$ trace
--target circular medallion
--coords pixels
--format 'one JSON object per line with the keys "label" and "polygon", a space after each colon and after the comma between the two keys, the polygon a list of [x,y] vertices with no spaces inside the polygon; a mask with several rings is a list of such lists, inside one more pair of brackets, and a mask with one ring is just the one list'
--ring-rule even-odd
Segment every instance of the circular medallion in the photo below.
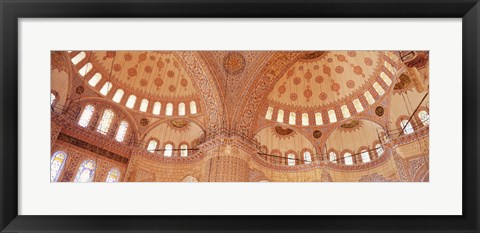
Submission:
{"label": "circular medallion", "polygon": [[84,87],[82,86],[77,86],[75,90],[75,91],[77,94],[81,94],[84,93]]}
{"label": "circular medallion", "polygon": [[313,133],[313,137],[317,139],[321,137],[322,135],[321,131],[317,130],[316,129]]}
{"label": "circular medallion", "polygon": [[223,63],[224,70],[229,74],[234,75],[241,73],[244,70],[246,62],[245,59],[241,53],[237,52],[229,52],[225,57]]}
{"label": "circular medallion", "polygon": [[140,125],[143,126],[149,125],[148,124],[149,122],[147,118],[142,118],[140,121]]}
{"label": "circular medallion", "polygon": [[377,116],[383,116],[384,112],[384,108],[382,106],[378,106],[377,108],[376,106],[375,112]]}

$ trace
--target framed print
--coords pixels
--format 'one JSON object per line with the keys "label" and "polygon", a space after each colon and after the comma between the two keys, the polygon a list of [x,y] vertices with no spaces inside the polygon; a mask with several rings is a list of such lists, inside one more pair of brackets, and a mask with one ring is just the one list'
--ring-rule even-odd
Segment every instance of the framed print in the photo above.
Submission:
{"label": "framed print", "polygon": [[478,211],[478,109],[479,1],[300,1],[262,1],[254,2],[214,1],[120,1],[39,1],[2,1],[1,112],[1,206],[0,227],[2,232],[212,232],[274,232],[278,231],[301,232],[442,232],[479,232]]}

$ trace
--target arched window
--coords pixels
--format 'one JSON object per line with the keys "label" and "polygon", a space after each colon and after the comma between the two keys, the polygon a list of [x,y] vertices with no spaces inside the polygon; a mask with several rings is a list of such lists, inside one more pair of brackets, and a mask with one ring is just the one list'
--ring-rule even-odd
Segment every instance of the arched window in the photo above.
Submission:
{"label": "arched window", "polygon": [[128,128],[128,122],[126,121],[122,121],[120,124],[120,125],[117,132],[116,137],[115,137],[118,142],[122,142],[124,139],[126,132]]}
{"label": "arched window", "polygon": [[179,102],[178,110],[178,114],[181,116],[185,115],[185,105],[182,101],[180,104]]}
{"label": "arched window", "polygon": [[187,157],[188,155],[188,146],[186,144],[182,144],[180,147],[181,151],[181,154],[180,152],[181,157]]}
{"label": "arched window", "polygon": [[117,90],[114,95],[112,99],[114,102],[119,103],[120,103],[121,100],[124,94],[124,91],[121,89],[117,89]]}
{"label": "arched window", "polygon": [[79,72],[81,76],[85,76],[92,68],[92,64],[90,62],[86,64],[79,70]]}
{"label": "arched window", "polygon": [[76,55],[76,56],[71,59],[72,63],[75,65],[77,64],[84,59],[86,55],[85,52],[80,52],[80,53]]}
{"label": "arched window", "polygon": [[385,83],[389,86],[390,86],[392,82],[390,78],[383,72],[381,72],[380,76]]}
{"label": "arched window", "polygon": [[365,150],[364,149],[361,153],[361,158],[363,163],[367,163],[371,161],[370,158],[369,153]]}
{"label": "arched window", "polygon": [[418,117],[419,117],[423,125],[428,125],[429,123],[429,114],[425,111],[423,110],[418,113]]}
{"label": "arched window", "polygon": [[367,91],[364,93],[364,97],[365,97],[367,101],[370,105],[374,103],[375,101],[373,97],[369,91]]}
{"label": "arched window", "polygon": [[304,158],[304,163],[306,164],[310,164],[312,161],[311,155],[309,151],[305,151],[303,154]]}
{"label": "arched window", "polygon": [[390,72],[393,74],[395,74],[396,70],[396,68],[391,65],[392,64],[386,61],[384,61],[384,65],[389,71]]}
{"label": "arched window", "polygon": [[89,81],[88,83],[93,87],[95,87],[98,83],[101,80],[102,76],[100,73],[96,73]]}
{"label": "arched window", "polygon": [[196,103],[195,101],[191,101],[190,104],[190,114],[196,114],[197,112]]}
{"label": "arched window", "polygon": [[308,126],[309,124],[309,120],[308,113],[303,113],[302,116],[302,125],[304,126]]}
{"label": "arched window", "polygon": [[100,122],[97,128],[97,131],[105,135],[107,134],[110,126],[113,119],[114,115],[113,111],[109,109],[106,109],[103,114]]}
{"label": "arched window", "polygon": [[92,160],[85,160],[80,166],[75,177],[74,182],[92,182],[94,178],[95,168],[95,162]]}
{"label": "arched window", "polygon": [[347,105],[342,105],[341,108],[342,114],[344,118],[347,118],[351,116],[348,108]]}
{"label": "arched window", "polygon": [[291,153],[289,155],[288,153],[287,160],[288,160],[287,163],[289,166],[294,166],[295,164],[295,155]]}
{"label": "arched window", "polygon": [[172,116],[173,114],[173,104],[171,103],[167,103],[166,108],[166,115],[168,116]]}
{"label": "arched window", "polygon": [[333,163],[337,163],[337,156],[335,152],[331,151],[329,154],[329,161]]}
{"label": "arched window", "polygon": [[378,82],[375,82],[373,85],[374,88],[379,95],[383,95],[385,93],[384,89],[380,86]]}
{"label": "arched window", "polygon": [[273,113],[273,109],[272,107],[268,107],[265,118],[269,120],[273,119],[272,118]]}
{"label": "arched window", "polygon": [[296,113],[294,112],[290,112],[289,119],[289,124],[294,125],[295,125],[296,121]]}
{"label": "arched window", "polygon": [[401,129],[403,129],[403,133],[406,134],[410,134],[414,132],[414,130],[410,122],[407,121],[409,120],[402,120],[400,126],[401,124]]}
{"label": "arched window", "polygon": [[105,96],[106,95],[108,94],[112,87],[112,84],[110,82],[106,82],[103,86],[100,91],[101,94]]}
{"label": "arched window", "polygon": [[284,119],[284,111],[280,109],[281,110],[278,110],[277,118],[277,122],[279,122],[283,123]]}
{"label": "arched window", "polygon": [[120,173],[119,169],[115,168],[112,168],[109,172],[106,179],[106,182],[118,182],[120,177]]}
{"label": "arched window", "polygon": [[147,151],[151,153],[154,153],[158,143],[156,140],[150,140],[148,145],[147,147]]}
{"label": "arched window", "polygon": [[126,103],[126,107],[130,108],[131,110],[134,106],[136,101],[136,96],[134,95],[130,95]]}
{"label": "arched window", "polygon": [[343,157],[344,157],[344,159],[345,165],[353,165],[353,159],[351,153],[347,152],[346,152]]}
{"label": "arched window", "polygon": [[330,123],[333,123],[337,121],[336,115],[334,110],[329,110],[328,112]]}
{"label": "arched window", "polygon": [[359,99],[355,99],[354,101],[353,99],[353,103],[355,108],[357,112],[358,113],[363,111],[364,109]]}
{"label": "arched window", "polygon": [[78,122],[78,124],[82,127],[87,127],[90,121],[94,111],[94,107],[91,105],[87,105],[84,109],[84,110]]}
{"label": "arched window", "polygon": [[51,168],[50,173],[51,182],[56,182],[64,166],[67,157],[66,153],[62,151],[58,151],[51,157],[51,161],[50,168]]}
{"label": "arched window", "polygon": [[56,96],[54,93],[53,93],[51,93],[51,96],[50,103],[52,107],[55,102]]}
{"label": "arched window", "polygon": [[171,144],[167,144],[165,145],[164,156],[167,157],[171,157],[172,155],[173,149],[173,145]]}
{"label": "arched window", "polygon": [[318,111],[315,115],[315,119],[316,125],[323,125],[323,123],[322,114],[319,112]]}
{"label": "arched window", "polygon": [[148,107],[149,101],[147,99],[143,99],[141,102],[140,109],[138,109],[142,112],[146,112]]}
{"label": "arched window", "polygon": [[159,115],[161,110],[161,104],[160,102],[156,102],[154,103],[153,112],[151,112],[155,115]]}
{"label": "arched window", "polygon": [[377,155],[380,156],[384,153],[383,147],[379,144],[377,144],[375,145],[376,149]]}

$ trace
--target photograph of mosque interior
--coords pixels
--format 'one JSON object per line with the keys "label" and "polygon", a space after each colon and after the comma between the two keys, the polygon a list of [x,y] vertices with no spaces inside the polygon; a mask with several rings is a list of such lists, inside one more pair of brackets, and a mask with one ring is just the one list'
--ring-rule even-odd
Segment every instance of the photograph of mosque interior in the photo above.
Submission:
{"label": "photograph of mosque interior", "polygon": [[51,130],[50,182],[429,182],[429,51],[164,51],[123,51],[51,51],[51,75],[50,96]]}

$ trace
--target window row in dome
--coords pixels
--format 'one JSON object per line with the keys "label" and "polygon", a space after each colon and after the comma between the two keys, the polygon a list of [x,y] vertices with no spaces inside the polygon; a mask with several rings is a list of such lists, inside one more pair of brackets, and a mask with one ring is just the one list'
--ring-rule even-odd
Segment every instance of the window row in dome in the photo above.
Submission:
{"label": "window row in dome", "polygon": [[[303,155],[301,159],[297,158],[295,154],[291,152],[286,153],[286,157],[282,157],[278,151],[276,152],[272,152],[275,156],[270,157],[270,162],[277,164],[285,164],[289,166],[293,166],[301,164],[310,164],[312,161],[312,156],[311,152],[307,151],[303,152]],[[335,152],[331,151],[328,155],[329,161],[332,163],[342,163],[346,165],[353,165],[354,161],[353,157],[356,156],[348,152],[344,153],[340,159]],[[362,150],[360,156],[358,160],[362,162],[362,163],[366,163],[371,162],[372,158],[372,151]],[[379,143],[375,147],[377,157],[380,157],[384,152],[383,148]],[[269,160],[268,158],[265,159]]]}
{"label": "window row in dome", "polygon": [[[97,132],[98,132],[106,136],[111,126],[113,119],[115,115],[111,109],[106,109],[103,113],[101,119],[96,128]],[[85,128],[88,126],[95,111],[95,107],[92,105],[86,105],[78,121],[78,125]],[[116,133],[115,137],[115,141],[122,142],[124,139],[129,126],[128,122],[125,120],[121,121]]]}
{"label": "window row in dome", "polygon": [[[74,182],[93,182],[94,180],[95,172],[96,168],[96,164],[94,160],[89,159],[82,162],[77,171],[75,177]],[[65,165],[66,161],[68,157],[66,153],[62,151],[58,151],[51,157],[51,161],[50,168],[51,166],[50,175],[50,181],[55,183],[58,179]],[[116,168],[112,168],[108,173],[107,178],[106,176],[105,182],[118,182],[120,178],[120,170]]]}
{"label": "window row in dome", "polygon": [[176,150],[180,151],[180,156],[183,157],[187,157],[188,155],[188,145],[186,144],[180,144],[180,146],[178,149],[174,149],[174,145],[170,143],[165,144],[164,148],[162,149],[156,146],[160,145],[159,144],[158,140],[154,139],[151,139],[148,144],[147,149],[147,150],[149,153],[153,153],[157,151],[163,151],[163,155],[166,157],[172,157],[173,155],[173,151]]}
{"label": "window row in dome", "polygon": [[[352,101],[356,112],[358,113],[363,111],[364,107],[361,101],[357,98]],[[347,105],[343,105],[340,107],[343,118],[347,118],[351,117],[350,109]],[[373,85],[374,90],[381,96],[385,94],[385,90],[383,88],[378,82],[374,82]],[[301,113],[301,126],[308,126],[310,125],[308,113]],[[372,105],[375,101],[371,93],[367,90],[363,94],[365,98],[368,105]],[[279,109],[277,113],[276,120],[277,122],[284,123],[285,119],[285,113],[283,109]],[[288,124],[293,125],[297,125],[296,118],[296,112],[290,112],[288,115]],[[331,124],[337,121],[337,117],[334,109],[328,111],[328,119]],[[314,115],[315,119],[315,125],[323,125],[323,120],[322,113],[318,112]],[[387,76],[383,71],[380,75],[381,79],[389,86],[392,82],[388,75]],[[266,112],[265,119],[272,120],[273,118],[273,107],[268,107]]]}
{"label": "window row in dome", "polygon": [[[412,125],[412,119],[404,119],[400,121],[400,128],[403,132],[403,134],[408,135],[406,134],[411,134],[415,132],[414,128]],[[417,116],[419,121],[420,121],[417,126],[418,127],[425,126],[429,125],[429,115],[427,111],[423,110],[421,110],[415,115]]]}
{"label": "window row in dome", "polygon": [[[340,157],[333,151],[332,151],[328,154],[329,156],[329,161],[332,163],[342,163],[346,165],[353,165],[354,163],[354,157],[359,156],[355,154],[353,156],[351,152],[346,152]],[[372,158],[372,153],[373,151],[362,150],[359,155],[360,155],[359,159],[355,160],[357,161],[357,165],[359,162],[366,163],[371,162]],[[379,144],[376,144],[374,150],[375,151],[377,156],[379,157],[383,155],[384,151],[383,147]]]}
{"label": "window row in dome", "polygon": [[[106,81],[103,85],[100,90],[100,94],[106,96],[111,90],[113,86],[112,82]],[[79,74],[84,78],[92,69],[93,65],[89,62],[79,69]],[[92,87],[96,87],[96,86],[101,80],[103,76],[99,73],[95,73],[88,82]],[[115,93],[112,98],[113,101],[117,103],[121,102],[124,96],[125,92],[121,89],[117,89]],[[130,95],[126,101],[125,106],[131,109],[134,108],[138,98],[134,95]],[[149,105],[149,99],[142,99],[138,108],[139,111],[143,112],[147,112]],[[160,115],[161,111],[161,102],[155,102],[151,110],[152,114],[156,115]],[[177,113],[180,116],[186,115],[186,104],[182,102],[178,104]],[[165,109],[165,115],[172,116],[174,111],[174,105],[171,103],[167,103]],[[191,101],[189,104],[189,113],[193,115],[193,114],[197,114],[197,107],[195,101]],[[85,58],[85,53],[81,52],[71,60],[75,64],[76,64]]]}

